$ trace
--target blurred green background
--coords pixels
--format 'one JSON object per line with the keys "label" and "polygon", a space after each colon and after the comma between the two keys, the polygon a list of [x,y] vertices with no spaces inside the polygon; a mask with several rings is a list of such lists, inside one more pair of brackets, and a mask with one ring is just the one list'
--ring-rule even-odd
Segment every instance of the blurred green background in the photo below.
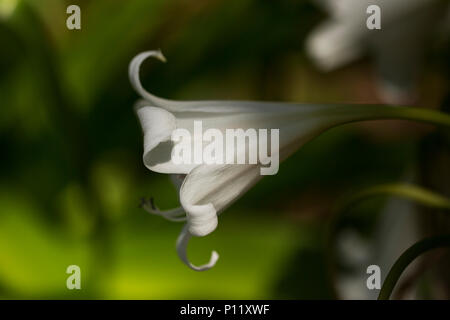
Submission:
{"label": "blurred green background", "polygon": [[[159,208],[177,207],[177,195],[167,176],[150,172],[142,163],[142,133],[132,108],[137,96],[130,86],[127,73],[128,62],[139,52],[161,48],[169,63],[145,63],[142,72],[144,86],[154,93],[173,99],[241,99],[310,102],[378,102],[372,82],[370,60],[364,59],[330,74],[321,74],[304,53],[304,38],[326,15],[310,1],[228,0],[127,0],[64,1],[58,0],[0,0],[0,298],[199,299],[333,298],[335,293],[327,273],[323,243],[325,222],[337,198],[366,186],[400,180],[411,171],[420,172],[424,143],[437,135],[434,128],[397,122],[355,124],[333,129],[307,145],[282,165],[277,176],[267,177],[221,216],[218,229],[208,237],[192,239],[188,253],[195,264],[204,263],[213,249],[219,252],[221,258],[212,270],[199,273],[190,270],[177,259],[174,242],[182,226],[148,214],[137,207],[142,196],[154,196]],[[448,83],[441,69],[450,56],[442,49],[428,60],[421,85],[421,102],[432,107],[441,106]],[[379,212],[387,199],[376,199],[356,208],[347,224],[369,238]],[[66,28],[66,6],[78,3],[82,14],[82,30],[72,32]],[[82,290],[67,290],[65,270],[71,264],[80,265],[82,274]]]}

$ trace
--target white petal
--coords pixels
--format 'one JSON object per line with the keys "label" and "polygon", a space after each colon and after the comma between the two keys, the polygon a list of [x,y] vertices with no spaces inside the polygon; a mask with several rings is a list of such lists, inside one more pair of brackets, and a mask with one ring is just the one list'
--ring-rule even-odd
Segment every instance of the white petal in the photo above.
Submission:
{"label": "white petal", "polygon": [[308,53],[314,60],[320,69],[324,71],[331,71],[356,59],[361,55],[363,50],[359,41],[359,33],[358,29],[354,30],[352,26],[342,25],[333,21],[329,23],[324,23],[315,30],[312,33],[308,38],[306,44],[306,48]]}
{"label": "white petal", "polygon": [[217,214],[230,205],[242,195],[261,178],[258,165],[200,165],[193,170],[187,176],[180,191],[180,200],[182,205],[186,212],[189,232],[195,236],[204,236],[214,231],[217,226]]}
{"label": "white petal", "polygon": [[[142,63],[149,57],[154,57],[162,61],[166,60],[160,51],[148,51],[140,54],[133,58],[129,66],[129,75],[132,86],[147,102],[146,104],[152,106],[162,108],[173,113],[178,118],[178,113],[184,117],[188,117],[191,119],[199,119],[208,116],[214,116],[218,117],[227,116],[233,114],[239,116],[243,113],[251,113],[256,114],[261,113],[286,112],[298,112],[298,105],[286,103],[263,102],[255,101],[231,101],[226,100],[208,101],[178,101],[170,100],[158,97],[144,89],[140,81],[139,70]],[[299,105],[302,107],[315,107],[311,105]]]}
{"label": "white petal", "polygon": [[192,169],[193,165],[177,165],[173,163],[171,158],[172,154],[173,143],[171,140],[172,131],[176,129],[176,119],[171,113],[163,109],[147,105],[143,102],[139,102],[136,108],[136,112],[140,121],[144,134],[144,149],[143,160],[146,167],[153,171],[163,173],[183,174],[187,173]]}
{"label": "white petal", "polygon": [[[445,12],[443,1],[440,9],[440,0],[317,0],[315,1],[331,14],[329,19],[312,32],[307,41],[307,51],[321,69],[325,71],[329,71],[342,66],[354,60],[367,50],[375,50],[375,56],[379,55],[379,50],[386,50],[388,54],[397,55],[399,51],[404,59],[409,59],[409,56],[426,48],[423,43],[418,43],[412,48],[408,47],[408,38],[420,38],[420,33],[426,33],[430,36],[430,31],[439,19],[439,12]],[[380,7],[382,14],[382,29],[375,32],[366,28],[366,21],[369,16],[366,11],[369,5],[376,5]],[[400,59],[397,63],[391,64],[388,68],[395,68],[399,65],[404,65],[404,61]],[[432,15],[431,19],[427,21],[423,20],[425,15]],[[385,39],[392,38],[393,43],[386,43]],[[405,71],[409,67],[405,65]]]}
{"label": "white petal", "polygon": [[213,267],[216,263],[219,258],[217,251],[212,251],[211,255],[210,260],[207,264],[199,266],[195,266],[188,260],[187,255],[187,247],[189,240],[191,237],[186,224],[183,228],[177,240],[176,246],[179,257],[184,263],[192,269],[196,271],[204,271],[209,269]]}

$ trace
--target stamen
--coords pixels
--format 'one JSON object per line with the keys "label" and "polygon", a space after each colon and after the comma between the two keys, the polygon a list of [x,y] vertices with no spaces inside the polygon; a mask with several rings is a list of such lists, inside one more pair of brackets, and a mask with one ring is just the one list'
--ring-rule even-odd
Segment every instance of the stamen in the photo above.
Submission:
{"label": "stamen", "polygon": [[199,266],[194,265],[188,260],[187,253],[187,248],[188,242],[192,235],[188,232],[188,223],[183,228],[178,238],[176,243],[177,251],[179,257],[187,266],[196,271],[203,271],[213,268],[219,258],[219,254],[215,251],[212,251],[211,255],[210,260],[207,264]]}
{"label": "stamen", "polygon": [[141,199],[140,207],[146,211],[152,214],[161,216],[167,219],[168,220],[177,222],[178,221],[186,221],[185,210],[181,207],[163,211],[158,208],[154,203],[154,199],[152,197],[148,199],[148,200],[144,198]]}

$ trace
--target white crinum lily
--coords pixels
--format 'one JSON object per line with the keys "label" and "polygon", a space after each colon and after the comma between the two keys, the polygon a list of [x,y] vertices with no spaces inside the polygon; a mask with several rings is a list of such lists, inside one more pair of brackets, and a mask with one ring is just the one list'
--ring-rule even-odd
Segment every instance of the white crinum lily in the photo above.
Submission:
{"label": "white crinum lily", "polygon": [[[306,49],[319,68],[325,71],[330,71],[349,63],[366,53],[370,53],[375,63],[377,74],[379,95],[383,102],[394,104],[410,104],[415,98],[415,86],[424,53],[430,47],[426,44],[437,35],[436,28],[445,27],[445,12],[450,10],[449,1],[432,0],[315,0],[329,14],[329,18],[312,31],[306,42]],[[366,9],[372,5],[378,5],[381,11],[381,30],[369,30],[365,24],[369,16]]]}
{"label": "white crinum lily", "polygon": [[[201,266],[193,266],[187,258],[186,251],[188,241],[191,236],[205,236],[216,229],[218,222],[218,214],[239,198],[261,178],[261,164],[177,164],[172,161],[172,151],[177,144],[171,139],[174,129],[183,128],[192,132],[194,121],[202,121],[204,129],[213,128],[223,131],[230,128],[279,129],[279,150],[271,150],[272,154],[278,151],[279,159],[283,160],[305,143],[331,127],[354,121],[389,118],[405,118],[439,122],[441,115],[431,114],[427,110],[399,108],[380,105],[375,106],[359,105],[291,104],[285,103],[238,101],[175,101],[159,98],[148,92],[141,85],[139,71],[142,62],[150,56],[165,61],[161,51],[149,51],[137,55],[129,65],[129,74],[132,85],[143,98],[136,104],[136,112],[144,132],[144,146],[143,161],[146,167],[154,172],[172,174],[178,187],[181,206],[172,210],[162,211],[155,207],[153,201],[143,201],[143,207],[148,211],[175,221],[187,221],[177,241],[177,251],[181,259],[194,270],[205,270],[211,268],[218,259],[218,254],[214,251],[208,264]],[[444,122],[450,122],[447,117]]]}

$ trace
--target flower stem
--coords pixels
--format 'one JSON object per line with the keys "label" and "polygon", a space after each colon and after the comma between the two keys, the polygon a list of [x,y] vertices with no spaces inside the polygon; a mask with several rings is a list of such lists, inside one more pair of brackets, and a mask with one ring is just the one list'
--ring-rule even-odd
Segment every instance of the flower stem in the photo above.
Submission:
{"label": "flower stem", "polygon": [[379,295],[377,300],[388,300],[395,286],[404,270],[408,267],[407,266],[419,256],[424,253],[431,250],[444,247],[450,247],[450,235],[440,235],[427,238],[416,243],[405,251],[397,260],[389,272],[383,284]]}
{"label": "flower stem", "polygon": [[396,196],[416,201],[421,204],[440,209],[450,210],[450,199],[420,187],[407,184],[394,183],[388,184],[379,185],[367,188],[349,197],[346,197],[337,204],[334,209],[328,224],[328,234],[329,238],[328,242],[331,243],[335,233],[339,219],[353,206],[361,201],[371,197],[388,195],[392,196]]}
{"label": "flower stem", "polygon": [[450,127],[450,115],[446,113],[435,110],[422,108],[410,107],[404,107],[379,104],[375,105],[363,104],[352,104],[346,106],[352,108],[353,116],[354,117],[335,125],[339,125],[344,123],[368,120],[386,120],[390,119],[407,120],[422,122],[433,124],[440,126]]}
{"label": "flower stem", "polygon": [[438,125],[446,126],[450,126],[450,115],[439,111],[421,108],[406,108],[398,107],[388,112],[392,112],[392,116],[399,119],[418,121],[422,122],[426,122]]}
{"label": "flower stem", "polygon": [[383,184],[367,188],[358,192],[350,197],[343,199],[336,207],[334,217],[337,217],[339,212],[343,212],[353,205],[367,198],[375,196],[391,195],[413,200],[425,205],[445,209],[450,209],[450,199],[418,186],[408,184],[394,183],[389,184]]}

